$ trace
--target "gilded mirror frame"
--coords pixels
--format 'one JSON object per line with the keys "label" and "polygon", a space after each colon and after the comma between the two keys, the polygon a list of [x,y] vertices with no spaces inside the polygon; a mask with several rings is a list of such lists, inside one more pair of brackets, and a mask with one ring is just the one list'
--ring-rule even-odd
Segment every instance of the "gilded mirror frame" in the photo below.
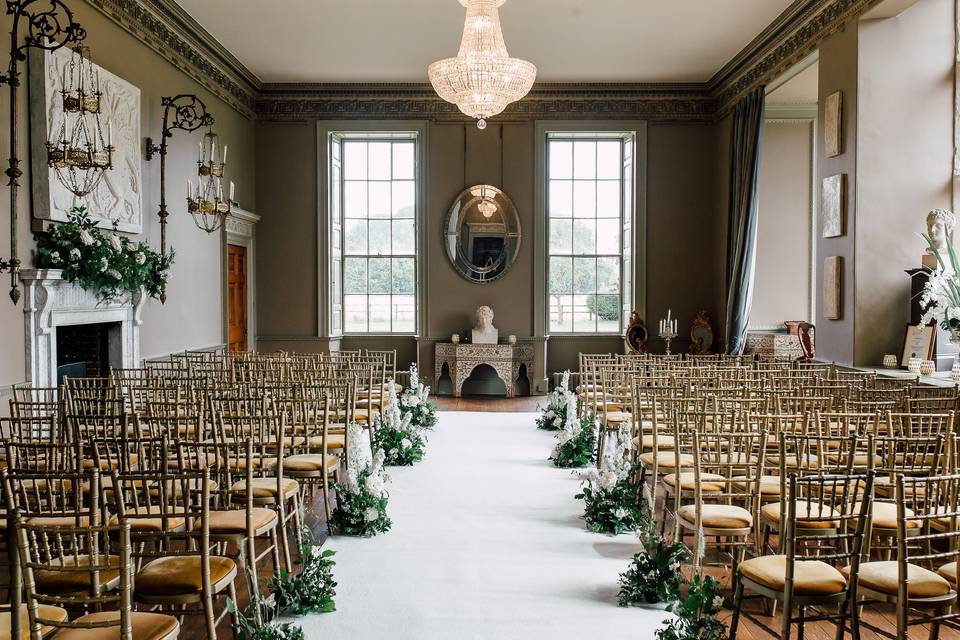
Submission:
{"label": "gilded mirror frame", "polygon": [[[459,194],[447,212],[443,228],[443,242],[448,259],[456,272],[465,279],[475,284],[488,284],[498,280],[508,273],[518,257],[522,239],[519,215],[513,202],[502,190],[491,185],[480,184],[469,187]],[[461,242],[462,228],[465,224],[477,226],[482,232],[484,226],[494,227],[493,232],[484,237],[495,241],[502,238],[502,245],[495,260],[489,264],[477,265],[464,249]],[[495,210],[489,209],[491,215],[481,214],[480,205],[484,203],[486,207],[495,206]],[[480,221],[469,223],[467,218],[475,211],[480,215]],[[498,214],[498,219],[494,219],[494,214]],[[489,217],[489,222],[482,219]],[[501,226],[502,230],[495,228]]]}

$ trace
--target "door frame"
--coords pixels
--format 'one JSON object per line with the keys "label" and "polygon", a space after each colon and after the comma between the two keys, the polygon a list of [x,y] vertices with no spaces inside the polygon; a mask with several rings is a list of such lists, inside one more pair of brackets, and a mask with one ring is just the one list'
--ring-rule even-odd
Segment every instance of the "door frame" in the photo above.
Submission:
{"label": "door frame", "polygon": [[229,302],[227,259],[227,245],[234,245],[244,247],[246,251],[247,318],[247,350],[252,351],[256,350],[256,252],[255,230],[261,216],[234,206],[223,224],[221,256],[222,330],[222,339],[224,346],[229,344],[228,324]]}

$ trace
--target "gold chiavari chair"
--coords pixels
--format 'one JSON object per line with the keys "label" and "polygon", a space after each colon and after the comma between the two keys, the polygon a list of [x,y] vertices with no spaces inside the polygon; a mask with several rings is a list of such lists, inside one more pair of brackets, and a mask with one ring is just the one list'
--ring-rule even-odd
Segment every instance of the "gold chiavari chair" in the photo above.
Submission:
{"label": "gold chiavari chair", "polygon": [[877,476],[875,482],[875,490],[877,494],[888,498],[893,497],[897,480],[899,476],[916,477],[935,476],[947,465],[948,458],[945,451],[946,436],[942,435],[918,435],[883,436],[876,438],[876,451],[882,463],[877,469]]}
{"label": "gold chiavari chair", "polygon": [[[837,638],[843,637],[848,617],[854,638],[859,637],[858,584],[858,567],[863,567],[864,535],[869,529],[872,478],[871,474],[814,476],[800,477],[791,473],[786,486],[787,505],[781,554],[759,556],[742,562],[735,574],[734,614],[730,626],[730,638],[737,638],[741,615],[774,637],[790,639],[793,625],[797,624],[800,639],[804,637],[805,623],[829,619],[837,626]],[[744,608],[745,589],[773,603],[782,603],[781,626],[779,631],[772,629]],[[831,508],[824,499],[840,495],[839,509]],[[838,607],[835,615],[822,608],[831,605]],[[860,495],[859,508],[853,507],[853,497]],[[822,531],[833,531],[831,536],[823,536]],[[808,616],[808,609],[817,615]],[[846,577],[838,567],[848,572]],[[793,615],[796,608],[800,616]]]}
{"label": "gold chiavari chair", "polygon": [[629,364],[615,363],[602,365],[599,370],[601,388],[600,393],[594,395],[598,399],[595,403],[593,415],[599,421],[600,433],[597,444],[597,465],[602,459],[607,437],[619,433],[621,425],[631,421],[633,406],[632,369]]}
{"label": "gold chiavari chair", "polygon": [[927,399],[936,398],[957,400],[959,396],[957,387],[949,386],[944,387],[928,385],[915,385],[909,388],[909,397],[912,399]]}

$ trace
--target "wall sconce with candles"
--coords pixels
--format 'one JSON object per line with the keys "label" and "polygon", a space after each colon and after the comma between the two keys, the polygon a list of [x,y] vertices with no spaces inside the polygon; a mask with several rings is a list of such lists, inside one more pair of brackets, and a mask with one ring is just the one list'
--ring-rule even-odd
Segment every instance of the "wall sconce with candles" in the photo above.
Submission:
{"label": "wall sconce with candles", "polygon": [[230,205],[234,196],[234,183],[230,183],[229,200],[224,198],[222,183],[228,150],[228,146],[224,145],[222,155],[218,162],[219,136],[209,129],[201,143],[198,164],[198,181],[195,190],[192,180],[187,180],[187,206],[197,226],[209,234],[220,229],[226,216],[230,213]]}
{"label": "wall sconce with candles", "polygon": [[[9,271],[11,275],[11,288],[9,295],[14,304],[18,303],[21,296],[19,288],[19,274],[21,262],[18,257],[17,237],[18,233],[18,207],[19,179],[22,175],[17,150],[19,142],[17,93],[20,85],[19,63],[27,59],[27,53],[30,48],[53,51],[72,43],[80,43],[86,36],[86,32],[75,20],[69,7],[61,0],[6,0],[6,13],[13,17],[10,33],[10,57],[7,73],[0,75],[0,84],[7,84],[10,88],[9,115],[9,143],[10,155],[5,173],[9,177],[10,197],[10,258],[6,260],[0,259],[0,272]],[[25,25],[26,33],[21,41],[21,27]],[[14,634],[19,624],[17,619]]]}

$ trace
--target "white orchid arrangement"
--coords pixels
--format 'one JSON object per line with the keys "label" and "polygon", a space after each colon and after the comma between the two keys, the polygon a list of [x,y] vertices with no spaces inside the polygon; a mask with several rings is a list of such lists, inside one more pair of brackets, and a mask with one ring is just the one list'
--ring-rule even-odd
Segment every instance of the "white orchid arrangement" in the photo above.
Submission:
{"label": "white orchid arrangement", "polygon": [[346,449],[347,467],[345,482],[335,484],[337,503],[332,518],[332,525],[340,533],[348,535],[370,536],[387,531],[393,525],[386,512],[389,495],[385,489],[389,479],[384,470],[385,455],[380,449],[373,453],[367,431],[354,423],[347,426],[346,437]]}
{"label": "white orchid arrangement", "polygon": [[392,379],[387,382],[388,400],[383,406],[381,415],[375,421],[373,449],[384,453],[385,465],[402,466],[410,465],[421,460],[425,452],[427,441],[425,433],[426,429],[413,422],[414,412],[403,413],[397,395],[397,385]]}
{"label": "white orchid arrangement", "polygon": [[568,394],[565,409],[565,419],[562,426],[556,435],[556,444],[552,453],[551,458],[556,466],[564,468],[579,468],[587,466],[595,460],[596,430],[594,422],[586,417],[580,418],[577,413],[577,399],[575,394]]}
{"label": "white orchid arrangement", "polygon": [[920,307],[926,309],[920,321],[920,325],[926,325],[935,320],[945,329],[954,332],[960,332],[960,274],[960,268],[952,244],[948,244],[949,265],[928,235],[922,234],[933,252],[937,259],[938,267],[930,272],[928,280],[919,299]]}
{"label": "white orchid arrangement", "polygon": [[592,468],[581,474],[582,490],[574,497],[584,500],[585,506],[584,518],[589,531],[600,533],[619,534],[639,528],[648,521],[638,469],[629,459],[631,425],[628,420],[619,426],[616,442],[607,448],[598,469]]}
{"label": "white orchid arrangement", "polygon": [[560,384],[548,394],[546,407],[542,409],[542,414],[536,420],[537,428],[552,431],[558,430],[566,423],[567,409],[570,396],[577,397],[569,388],[570,370],[565,370],[562,375]]}
{"label": "white orchid arrangement", "polygon": [[417,365],[415,363],[410,366],[409,373],[410,383],[400,396],[399,408],[401,413],[405,416],[409,415],[415,428],[426,430],[432,429],[437,422],[436,411],[436,406],[428,401],[430,393],[430,387],[423,384],[419,377]]}

